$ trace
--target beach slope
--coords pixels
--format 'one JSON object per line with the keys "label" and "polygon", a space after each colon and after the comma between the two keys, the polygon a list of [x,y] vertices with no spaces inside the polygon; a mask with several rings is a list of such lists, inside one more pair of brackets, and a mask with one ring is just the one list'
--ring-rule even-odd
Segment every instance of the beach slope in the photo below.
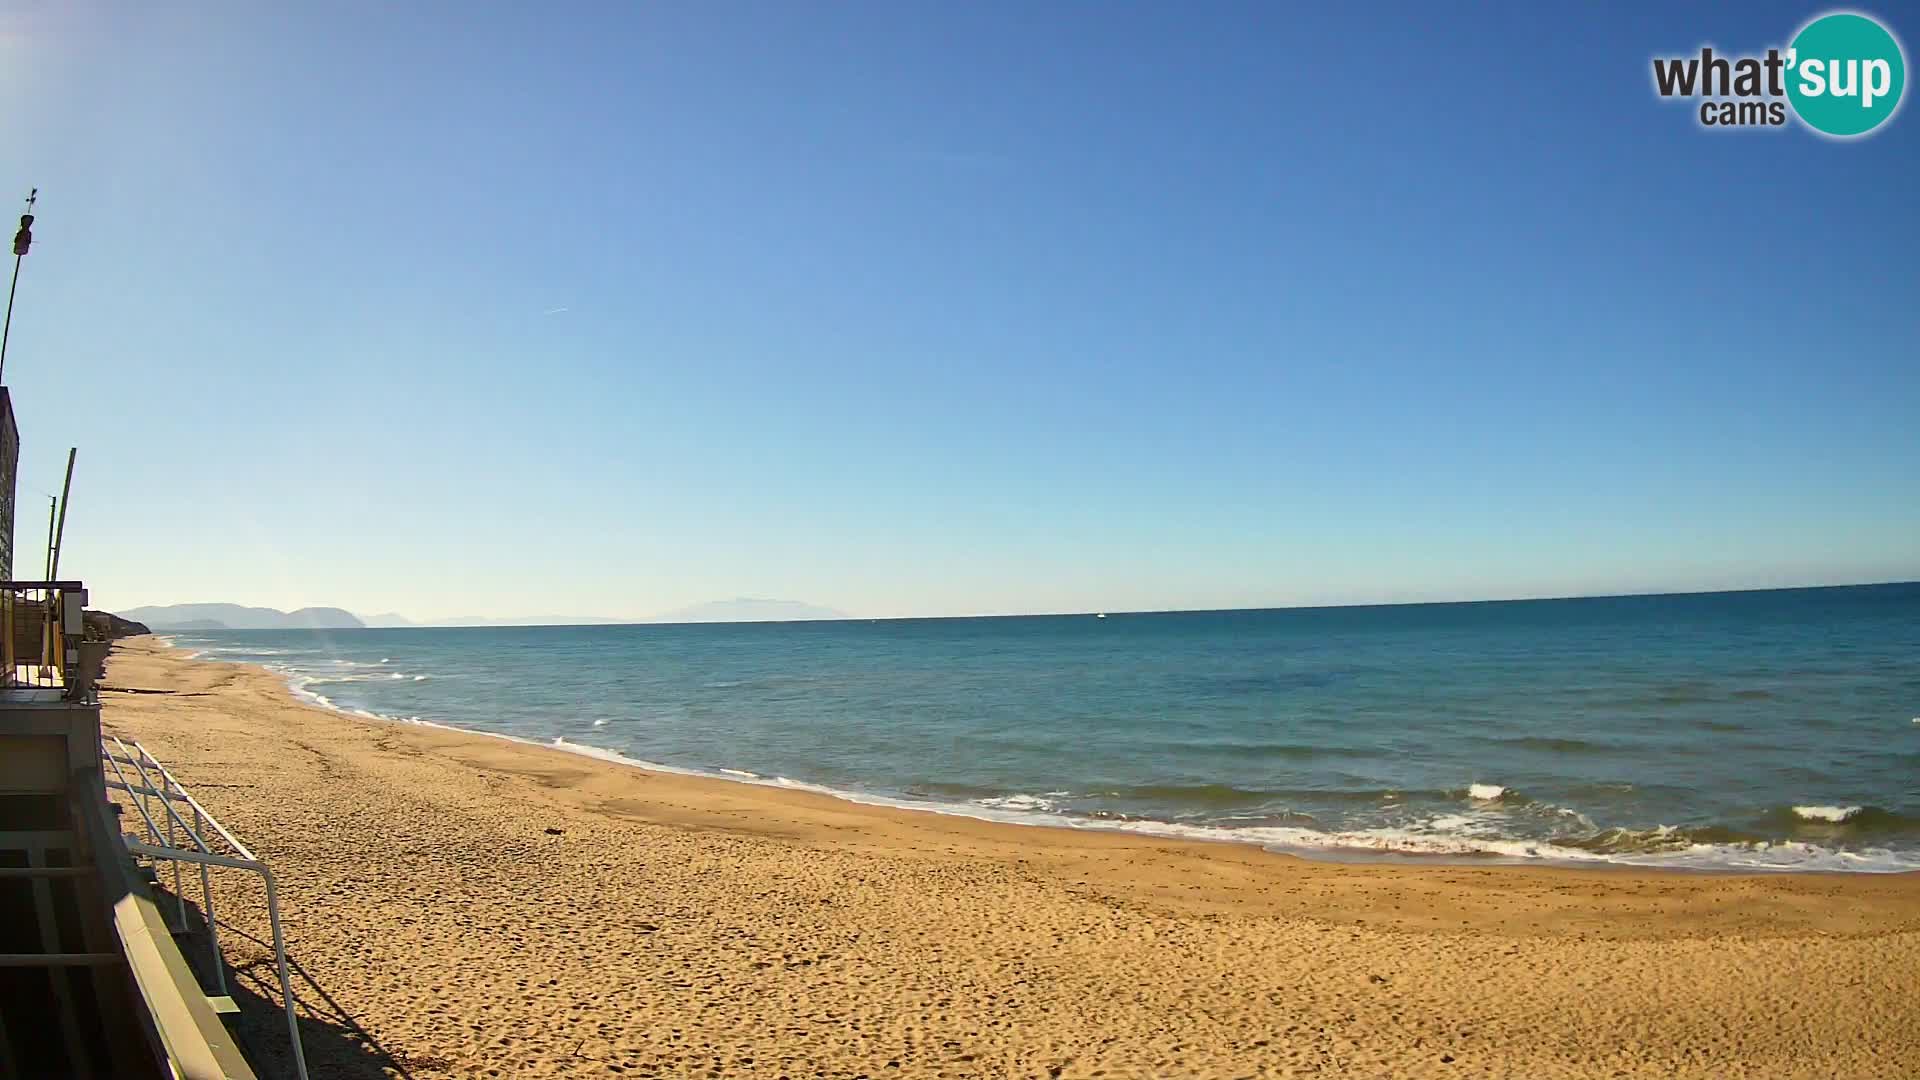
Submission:
{"label": "beach slope", "polygon": [[[145,638],[116,645],[103,697],[108,731],[143,743],[276,870],[316,1076],[1179,1077],[1916,1077],[1920,1068],[1920,875],[1743,876],[1499,867],[1317,864],[1244,847],[1010,825],[851,804],[818,794],[651,772],[540,747],[424,726],[356,719],[301,704],[267,671],[193,660]],[[228,874],[218,896],[254,1042],[271,1060],[286,1034],[255,1018],[278,999],[264,949],[265,908],[245,875]]]}

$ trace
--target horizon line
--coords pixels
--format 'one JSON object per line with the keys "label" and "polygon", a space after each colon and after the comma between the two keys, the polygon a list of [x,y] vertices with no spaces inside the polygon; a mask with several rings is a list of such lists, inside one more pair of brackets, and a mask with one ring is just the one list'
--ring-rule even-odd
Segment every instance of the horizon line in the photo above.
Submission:
{"label": "horizon line", "polygon": [[[1508,603],[1543,603],[1563,601],[1673,597],[1920,585],[1920,578],[1780,586],[1755,586],[1721,589],[1660,589],[1644,591],[1496,597],[1443,600],[1416,600],[1225,607],[1060,610],[1039,612],[867,616],[844,614],[833,618],[676,620],[661,617],[574,616],[585,622],[521,623],[515,620],[556,616],[445,616],[441,618],[515,624],[515,628],[554,627],[590,625],[611,626],[681,626],[762,623],[920,621],[971,619],[1089,617],[1100,615],[1157,615],[1276,611],[1299,611]],[[402,627],[316,627],[312,629],[487,629],[501,626],[440,624],[431,619],[417,620],[391,612],[380,613],[405,618],[414,625]],[[146,603],[130,609],[225,603],[202,601],[163,605]],[[361,619],[368,617],[344,608],[335,608]],[[305,605],[292,611],[333,605]]]}

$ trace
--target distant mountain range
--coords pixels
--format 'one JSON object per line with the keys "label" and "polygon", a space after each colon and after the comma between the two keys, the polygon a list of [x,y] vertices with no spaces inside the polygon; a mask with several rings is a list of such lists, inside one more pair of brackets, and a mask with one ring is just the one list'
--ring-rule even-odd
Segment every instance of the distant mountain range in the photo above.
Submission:
{"label": "distant mountain range", "polygon": [[139,607],[118,613],[121,617],[146,624],[152,630],[352,629],[356,628],[567,625],[595,625],[645,622],[672,623],[751,622],[843,619],[849,616],[832,609],[796,601],[752,598],[738,598],[693,605],[649,618],[634,619],[594,616],[535,616],[504,618],[471,616],[415,621],[393,612],[361,617],[338,607],[309,607],[290,612],[267,608],[214,603],[202,603]]}
{"label": "distant mountain range", "polygon": [[693,605],[656,616],[648,621],[660,623],[753,622],[833,620],[850,618],[845,613],[832,609],[796,601],[773,599],[737,598]]}
{"label": "distant mountain range", "polygon": [[365,625],[358,617],[343,609],[327,607],[309,607],[290,612],[267,608],[215,603],[197,603],[134,608],[116,613],[123,618],[143,623],[153,630],[232,629],[296,629],[359,628]]}
{"label": "distant mountain range", "polygon": [[608,617],[555,615],[547,616],[531,616],[500,619],[478,616],[465,616],[419,621],[411,620],[395,612],[361,617],[366,626],[377,628],[488,626],[579,625],[625,624],[643,620]]}

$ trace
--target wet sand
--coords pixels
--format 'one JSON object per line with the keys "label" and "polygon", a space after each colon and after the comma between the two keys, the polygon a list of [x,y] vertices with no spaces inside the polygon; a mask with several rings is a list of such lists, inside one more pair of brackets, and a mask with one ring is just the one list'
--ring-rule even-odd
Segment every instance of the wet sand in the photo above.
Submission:
{"label": "wet sand", "polygon": [[[290,948],[309,978],[297,984],[316,1076],[1183,1077],[1920,1077],[1920,875],[1721,875],[1494,866],[1316,863],[1240,846],[1000,824],[847,803],[824,795],[659,773],[483,736],[344,716],[298,703],[275,676],[256,668],[191,660],[146,638],[117,645],[103,694],[106,729],[146,745],[277,872]],[[242,874],[227,873],[217,895],[249,1011],[247,1035],[271,1059],[285,1045],[267,952],[240,934],[267,939],[262,894]]]}

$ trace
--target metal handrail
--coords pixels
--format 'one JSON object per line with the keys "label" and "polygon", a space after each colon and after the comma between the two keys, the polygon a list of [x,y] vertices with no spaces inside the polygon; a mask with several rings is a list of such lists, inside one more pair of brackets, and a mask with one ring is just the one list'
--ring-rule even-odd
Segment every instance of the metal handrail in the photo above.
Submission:
{"label": "metal handrail", "polygon": [[[168,817],[167,832],[168,847],[174,846],[176,824],[190,835],[201,852],[206,853],[212,851],[193,827],[189,827],[172,805],[172,800],[162,798],[161,805]],[[225,994],[225,982],[211,905],[210,885],[203,868],[203,905],[206,909],[213,946],[214,965],[216,977],[221,993]],[[177,909],[177,929],[185,931],[186,927],[184,895],[181,889],[179,865],[175,863],[174,892]],[[139,758],[129,758],[123,762],[132,766],[140,776],[143,785],[153,788],[153,782]],[[123,754],[130,754],[124,742],[115,736],[114,741]],[[116,759],[116,773],[124,779],[124,773],[120,771]],[[151,757],[142,749],[142,756]],[[158,840],[158,830],[153,834]]]}
{"label": "metal handrail", "polygon": [[[117,758],[105,750],[103,739],[103,758],[113,766],[119,782],[108,782],[108,787],[144,796],[136,802],[149,826],[149,832],[157,841],[159,831],[151,815],[144,809],[145,797],[158,797],[168,816],[168,841],[171,848],[175,822],[190,835],[201,852],[210,853],[211,849],[199,834],[201,813],[196,807],[195,826],[188,826],[171,804],[174,797],[168,790],[155,788],[139,758]],[[223,955],[220,949],[208,871],[203,865],[200,869],[202,889],[202,906],[208,920],[211,960],[219,993],[227,994]],[[176,861],[174,869],[174,897],[176,901],[175,930],[183,932],[188,929],[179,865]],[[138,773],[143,783],[137,786],[127,783],[122,764],[132,766]],[[120,739],[112,737],[123,753],[130,753]],[[141,753],[158,769],[158,762],[142,749]],[[252,858],[242,847],[243,857]]]}
{"label": "metal handrail", "polygon": [[[175,897],[184,930],[184,898],[179,888],[181,862],[199,866],[203,890],[202,903],[208,925],[213,967],[221,993],[225,995],[224,957],[218,944],[218,921],[213,908],[209,866],[245,870],[259,874],[264,884],[276,966],[297,1074],[300,1080],[309,1080],[299,1027],[279,909],[277,889],[271,870],[187,792],[175,777],[136,740],[131,751],[119,737],[107,736],[101,742],[101,755],[120,779],[106,786],[129,793],[147,827],[147,835],[157,842],[148,844],[127,836],[124,844],[130,853],[175,863]],[[190,836],[197,850],[159,843],[162,830],[145,805],[148,797],[158,797],[168,819],[169,841],[175,823]],[[238,853],[237,857],[212,852],[201,832],[208,825]],[[174,808],[174,802],[185,802],[195,813],[192,825]],[[129,782],[122,765],[131,766],[144,782],[137,785]],[[124,757],[114,756],[105,743],[110,737]],[[156,785],[145,767],[151,766],[162,780]]]}
{"label": "metal handrail", "polygon": [[133,744],[160,774],[180,799],[184,801],[233,848],[245,859],[253,860],[257,858],[248,848],[197,802],[164,765],[157,760],[137,741]]}

